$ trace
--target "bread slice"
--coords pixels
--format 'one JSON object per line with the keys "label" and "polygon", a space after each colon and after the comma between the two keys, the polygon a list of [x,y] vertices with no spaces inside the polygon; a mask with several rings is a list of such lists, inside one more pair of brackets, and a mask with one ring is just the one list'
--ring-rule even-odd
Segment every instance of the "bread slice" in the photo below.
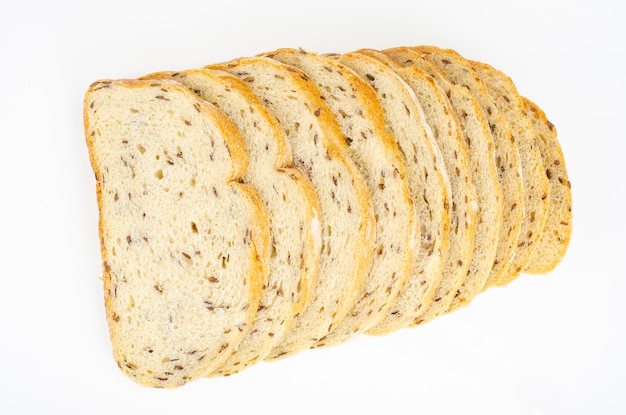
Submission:
{"label": "bread slice", "polygon": [[93,169],[96,174],[106,309],[115,360],[122,371],[138,384],[172,389],[218,368],[235,348],[250,325],[257,309],[265,280],[269,238],[269,224],[265,211],[253,189],[238,182],[247,168],[246,149],[237,129],[224,115],[178,83],[165,81],[105,80],[94,83],[86,93],[84,103],[85,131]]}
{"label": "bread slice", "polygon": [[411,325],[421,324],[432,320],[447,310],[450,306],[467,273],[474,246],[476,226],[477,204],[475,187],[473,183],[468,148],[463,139],[461,127],[448,99],[432,77],[419,68],[412,66],[402,67],[398,61],[395,70],[414,91],[424,112],[426,121],[431,129],[442,155],[451,185],[451,222],[449,255],[444,266],[443,274],[432,303],[420,316],[414,319]]}
{"label": "bread slice", "polygon": [[362,50],[342,55],[339,61],[353,70],[373,87],[384,111],[387,125],[401,152],[406,168],[408,189],[416,209],[421,229],[420,248],[410,276],[393,305],[381,320],[367,334],[383,334],[406,327],[429,306],[439,283],[450,243],[450,186],[443,159],[430,129],[424,120],[424,114],[413,91],[391,67],[382,61],[389,60],[390,65],[394,64],[388,57],[375,50]]}
{"label": "bread slice", "polygon": [[507,121],[499,111],[485,85],[474,71],[469,63],[455,51],[429,46],[421,46],[414,49],[421,53],[428,60],[437,66],[453,84],[467,88],[472,94],[481,108],[491,130],[496,152],[496,160],[500,182],[503,188],[504,200],[503,224],[501,230],[495,262],[483,290],[494,285],[499,278],[507,272],[515,251],[524,218],[524,189],[519,151],[514,141],[510,127]]}
{"label": "bread slice", "polygon": [[323,98],[337,119],[345,140],[348,144],[348,153],[365,179],[372,197],[374,214],[376,218],[376,235],[372,266],[365,280],[365,286],[360,292],[355,306],[331,332],[315,344],[316,347],[329,346],[343,342],[368,329],[384,316],[409,276],[417,254],[419,234],[419,226],[406,184],[406,169],[394,138],[385,128],[384,113],[374,90],[362,79],[350,69],[331,57],[294,49],[278,49],[265,55],[302,70],[318,87]]}
{"label": "bread slice", "polygon": [[572,229],[572,207],[571,184],[568,177],[565,161],[560,145],[557,139],[557,132],[555,127],[547,118],[544,112],[534,103],[526,98],[521,97],[524,104],[527,116],[530,120],[538,138],[537,142],[541,153],[546,175],[550,182],[549,200],[550,204],[548,215],[544,230],[526,267],[521,271],[533,274],[549,272],[559,263],[565,254],[570,240]]}
{"label": "bread slice", "polygon": [[365,276],[371,265],[374,246],[375,224],[371,198],[365,182],[355,165],[348,156],[348,149],[337,123],[315,85],[308,76],[295,68],[265,57],[255,57],[212,66],[232,73],[241,78],[262,101],[271,113],[278,119],[286,133],[292,148],[295,163],[308,174],[319,196],[321,210],[322,248],[318,278],[310,302],[297,319],[294,327],[268,356],[269,360],[294,354],[311,346],[330,332],[353,307],[364,284]]}
{"label": "bread slice", "polygon": [[519,149],[523,175],[525,198],[525,215],[514,257],[507,273],[498,281],[498,285],[506,285],[516,278],[529,262],[532,253],[535,249],[543,231],[547,218],[549,206],[549,181],[546,174],[535,132],[529,119],[526,115],[525,106],[519,95],[515,86],[510,78],[503,73],[486,64],[474,61],[469,61],[473,68],[486,85],[497,107],[510,124],[515,141]]}
{"label": "bread slice", "polygon": [[399,47],[383,51],[404,66],[417,66],[433,77],[449,99],[452,107],[459,120],[469,152],[473,181],[477,192],[478,210],[475,245],[467,276],[459,289],[451,306],[449,312],[469,304],[476,295],[480,293],[489,275],[497,253],[497,246],[503,219],[503,191],[498,179],[496,168],[494,144],[488,124],[479,105],[467,89],[452,84],[438,68],[424,58],[416,51],[406,47]]}
{"label": "bread slice", "polygon": [[186,85],[202,98],[222,110],[235,124],[240,132],[249,151],[249,167],[243,181],[256,189],[267,210],[270,222],[271,252],[268,278],[258,311],[252,326],[237,348],[223,365],[213,375],[231,375],[265,358],[293,325],[297,315],[301,313],[312,292],[317,275],[320,255],[321,241],[319,202],[313,185],[303,172],[292,166],[291,148],[280,125],[243,81],[230,73],[206,69],[198,69],[180,72],[152,74],[152,78],[172,78]]}

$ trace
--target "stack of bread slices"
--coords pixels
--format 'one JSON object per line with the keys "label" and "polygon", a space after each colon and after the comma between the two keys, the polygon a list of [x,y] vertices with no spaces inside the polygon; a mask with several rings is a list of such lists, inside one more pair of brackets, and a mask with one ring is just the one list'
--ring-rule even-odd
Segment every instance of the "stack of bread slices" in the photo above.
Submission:
{"label": "stack of bread slices", "polygon": [[518,93],[510,77],[486,64],[468,60],[451,50],[422,46],[379,50],[364,49],[344,54],[319,54],[291,48],[191,70],[153,73],[137,80],[100,80],[90,86],[84,100],[85,135],[96,180],[106,309],[115,360],[122,371],[140,385],[172,389],[198,378],[232,375],[256,363],[290,356],[307,349],[341,344],[361,334],[380,335],[420,325],[465,306],[489,287],[507,285],[521,273],[548,273],[563,258],[571,235],[571,192],[565,164],[554,126],[538,106]]}

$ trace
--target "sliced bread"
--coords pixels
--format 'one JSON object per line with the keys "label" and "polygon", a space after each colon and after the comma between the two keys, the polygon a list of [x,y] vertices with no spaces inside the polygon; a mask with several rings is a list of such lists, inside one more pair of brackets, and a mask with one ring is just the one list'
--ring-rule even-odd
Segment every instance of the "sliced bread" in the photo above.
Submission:
{"label": "sliced bread", "polygon": [[467,274],[473,251],[475,237],[477,212],[478,208],[475,187],[473,182],[468,148],[464,140],[460,123],[447,97],[433,78],[421,69],[412,65],[402,66],[401,62],[396,61],[397,65],[394,69],[414,91],[425,114],[425,119],[432,131],[442,155],[451,185],[451,211],[450,248],[441,279],[431,305],[418,317],[410,325],[422,324],[432,320],[448,310]]}
{"label": "sliced bread", "polygon": [[527,116],[530,120],[538,138],[537,142],[541,152],[546,175],[550,182],[550,191],[549,195],[550,203],[548,218],[541,236],[527,266],[521,271],[532,274],[545,273],[553,269],[561,260],[565,254],[570,240],[572,229],[572,207],[571,184],[568,178],[564,157],[559,143],[557,139],[557,132],[555,126],[547,119],[546,115],[537,105],[526,98],[522,97]]}
{"label": "sliced bread", "polygon": [[453,85],[437,67],[422,57],[420,53],[407,47],[400,47],[383,51],[404,66],[417,66],[433,77],[446,94],[459,120],[469,152],[473,181],[477,192],[478,210],[475,245],[467,276],[458,291],[448,313],[470,303],[475,296],[480,293],[489,275],[496,256],[503,216],[503,192],[497,174],[493,139],[487,122],[477,102],[466,88]]}
{"label": "sliced bread", "polygon": [[341,55],[340,61],[353,70],[373,87],[384,111],[387,125],[401,152],[406,168],[407,184],[418,215],[421,231],[420,248],[410,276],[393,305],[376,325],[369,330],[368,334],[384,334],[406,327],[428,307],[441,278],[443,267],[448,253],[450,241],[450,186],[443,159],[430,129],[424,119],[424,114],[413,91],[391,67],[396,63],[378,51],[365,49]]}
{"label": "sliced bread", "polygon": [[440,69],[453,84],[467,88],[472,94],[481,108],[491,130],[496,153],[496,162],[504,196],[504,202],[503,223],[498,244],[498,248],[495,261],[489,277],[482,290],[494,285],[502,276],[506,274],[516,249],[524,217],[524,189],[521,164],[519,151],[516,145],[509,125],[506,119],[500,112],[495,104],[484,83],[474,71],[469,62],[454,51],[430,46],[420,46],[415,49]]}
{"label": "sliced bread", "polygon": [[469,61],[473,68],[485,84],[497,107],[510,124],[514,139],[519,149],[523,176],[525,199],[525,215],[515,253],[508,271],[498,282],[498,285],[506,285],[515,279],[530,261],[531,255],[535,249],[543,231],[547,218],[549,206],[549,181],[545,171],[536,135],[529,118],[526,115],[525,106],[519,95],[515,86],[510,78],[500,71],[486,64],[474,61]]}
{"label": "sliced bread", "polygon": [[310,180],[298,168],[290,167],[292,163],[291,149],[283,130],[259,99],[242,80],[226,72],[202,69],[171,73],[158,73],[150,75],[151,78],[172,78],[186,85],[202,98],[219,108],[235,123],[243,138],[249,153],[249,167],[243,181],[256,189],[267,210],[270,223],[271,253],[268,278],[255,320],[238,347],[223,365],[213,375],[231,375],[265,358],[293,325],[296,317],[303,309],[310,296],[317,276],[320,255],[321,239],[319,204],[316,192]]}
{"label": "sliced bread", "polygon": [[298,317],[294,326],[268,356],[269,360],[294,354],[311,346],[330,332],[353,307],[364,285],[364,279],[371,265],[375,230],[375,223],[370,195],[365,182],[358,169],[348,156],[348,148],[342,137],[339,125],[314,84],[307,75],[295,68],[265,57],[257,57],[237,60],[212,67],[230,72],[243,80],[260,99],[281,124],[292,147],[294,162],[310,177],[319,197],[321,212],[322,246],[318,278],[309,304]]}
{"label": "sliced bread", "polygon": [[247,155],[244,143],[236,128],[225,115],[177,82],[165,81],[106,80],[94,83],[86,93],[84,104],[85,129],[92,165],[97,181],[105,301],[114,357],[122,371],[138,384],[164,388],[176,387],[217,369],[236,347],[252,322],[258,306],[266,276],[269,235],[269,225],[265,210],[251,187],[239,183],[247,167]]}
{"label": "sliced bread", "polygon": [[348,154],[358,167],[368,186],[372,198],[374,214],[376,218],[376,234],[372,265],[365,280],[365,285],[359,294],[355,306],[332,331],[316,343],[315,347],[330,346],[343,342],[373,326],[386,314],[410,274],[417,254],[419,235],[419,227],[406,182],[406,169],[394,137],[385,128],[384,112],[372,87],[350,69],[331,57],[294,49],[279,49],[265,55],[303,71],[318,87],[323,98],[336,118],[348,146]]}

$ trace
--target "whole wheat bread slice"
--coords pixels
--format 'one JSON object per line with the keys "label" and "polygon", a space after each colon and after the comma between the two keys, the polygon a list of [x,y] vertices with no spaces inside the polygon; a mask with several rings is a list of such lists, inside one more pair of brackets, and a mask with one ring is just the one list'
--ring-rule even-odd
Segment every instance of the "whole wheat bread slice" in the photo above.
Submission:
{"label": "whole wheat bread slice", "polygon": [[474,61],[469,61],[473,68],[479,76],[483,80],[497,107],[510,124],[514,138],[519,150],[522,167],[525,197],[525,216],[514,257],[507,273],[498,281],[498,285],[506,285],[516,278],[529,262],[543,231],[547,218],[550,200],[549,195],[550,185],[545,170],[535,132],[529,119],[526,115],[526,109],[511,79],[503,73],[486,64]]}
{"label": "whole wheat bread slice", "polygon": [[217,369],[237,346],[256,314],[266,276],[269,235],[269,223],[264,209],[252,188],[237,182],[244,176],[247,165],[246,148],[236,128],[227,117],[178,83],[165,81],[106,80],[94,83],[85,94],[85,130],[93,169],[96,173],[106,308],[114,357],[123,372],[140,385],[168,388],[176,387]]}
{"label": "whole wheat bread slice", "polygon": [[250,329],[237,348],[223,365],[213,375],[231,375],[265,358],[290,329],[308,301],[316,279],[319,264],[321,241],[319,202],[313,185],[302,171],[292,166],[291,148],[280,125],[245,83],[235,76],[225,72],[206,69],[198,69],[172,73],[154,73],[151,78],[172,78],[186,85],[202,98],[219,108],[235,123],[243,138],[249,153],[249,167],[243,181],[256,189],[267,210],[270,224],[271,252],[268,277],[256,317]]}
{"label": "whole wheat bread slice", "polygon": [[496,160],[500,182],[502,186],[504,197],[503,223],[498,244],[498,249],[492,270],[483,290],[495,284],[501,276],[506,274],[516,249],[524,217],[524,189],[520,156],[509,125],[505,117],[500,113],[484,83],[474,71],[469,62],[454,51],[430,46],[420,46],[415,49],[440,69],[453,84],[467,88],[472,94],[480,106],[491,130],[496,152]]}
{"label": "whole wheat bread slice", "polygon": [[571,184],[568,177],[565,161],[557,136],[556,127],[547,119],[546,115],[537,105],[526,98],[522,97],[526,113],[532,124],[538,138],[537,142],[541,153],[546,175],[550,181],[550,190],[549,194],[550,204],[547,220],[542,234],[534,251],[531,255],[530,260],[523,272],[534,274],[549,272],[560,262],[565,254],[570,240],[572,229],[572,207]]}
{"label": "whole wheat bread slice", "polygon": [[413,91],[391,67],[397,64],[376,50],[363,50],[342,55],[340,59],[343,64],[351,68],[373,87],[385,113],[386,124],[393,135],[402,154],[407,173],[407,184],[418,215],[421,231],[420,249],[409,278],[392,306],[381,321],[374,328],[370,329],[369,334],[383,334],[406,327],[428,307],[432,301],[435,290],[439,283],[449,248],[450,238],[450,186],[443,159],[430,129],[424,119],[424,114]]}
{"label": "whole wheat bread slice", "polygon": [[404,46],[383,51],[405,66],[417,66],[432,76],[446,94],[459,120],[469,152],[473,181],[477,191],[478,211],[475,245],[467,276],[458,291],[448,313],[470,303],[475,296],[480,293],[488,278],[493,264],[496,259],[497,247],[503,220],[503,191],[498,179],[493,140],[487,121],[480,107],[469,91],[465,88],[451,84],[441,71],[418,52]]}
{"label": "whole wheat bread slice", "polygon": [[406,169],[394,137],[385,128],[384,112],[372,87],[350,69],[339,62],[336,58],[294,49],[278,49],[265,55],[304,71],[318,87],[323,98],[337,119],[345,140],[348,144],[348,153],[365,179],[372,197],[374,213],[376,220],[376,234],[373,263],[354,307],[332,331],[316,343],[314,347],[329,346],[343,342],[375,325],[384,316],[395,300],[397,294],[408,278],[417,255],[419,235],[419,226],[406,184]]}
{"label": "whole wheat bread slice", "polygon": [[269,355],[267,359],[273,359],[294,354],[311,346],[330,332],[353,307],[364,284],[364,279],[371,265],[375,230],[375,223],[370,195],[365,182],[358,169],[348,156],[348,149],[335,118],[325,102],[320,96],[320,92],[307,75],[295,68],[265,57],[256,57],[237,60],[212,67],[230,72],[242,79],[261,100],[271,113],[279,120],[291,145],[295,164],[309,176],[318,194],[321,209],[322,249],[318,278],[310,302],[297,319],[295,325]]}

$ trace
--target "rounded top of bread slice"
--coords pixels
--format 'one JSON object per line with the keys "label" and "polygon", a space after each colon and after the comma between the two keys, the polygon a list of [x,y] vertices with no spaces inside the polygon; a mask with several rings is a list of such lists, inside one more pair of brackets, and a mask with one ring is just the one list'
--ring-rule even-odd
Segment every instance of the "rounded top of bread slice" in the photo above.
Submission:
{"label": "rounded top of bread slice", "polygon": [[311,294],[317,275],[320,254],[321,236],[319,202],[313,185],[302,171],[292,166],[291,149],[284,132],[277,120],[272,116],[259,99],[242,80],[226,72],[207,69],[196,69],[179,72],[152,74],[151,78],[170,77],[186,85],[202,98],[222,110],[237,126],[249,151],[249,167],[243,181],[255,188],[267,209],[270,223],[271,253],[268,278],[258,311],[252,326],[237,349],[214,375],[231,375],[265,358],[293,325],[296,317],[303,309]]}
{"label": "rounded top of bread slice", "polygon": [[269,237],[267,216],[253,189],[238,182],[245,173],[247,163],[245,146],[237,130],[227,117],[178,83],[165,81],[106,80],[94,83],[85,94],[85,129],[93,168],[96,174],[104,271],[105,300],[114,356],[122,371],[139,384],[164,388],[173,388],[204,375],[220,366],[239,342],[250,325],[258,307],[265,278],[266,253]]}
{"label": "rounded top of bread slice", "polygon": [[281,124],[291,145],[295,164],[309,176],[318,194],[321,212],[322,247],[318,277],[310,302],[297,319],[294,327],[275,348],[268,358],[276,358],[294,354],[309,347],[332,330],[353,306],[371,264],[375,227],[371,198],[364,180],[353,161],[349,158],[346,145],[336,120],[314,84],[307,75],[293,67],[265,57],[240,59],[220,65],[212,65],[211,68],[228,71],[243,80],[260,99]]}
{"label": "rounded top of bread slice", "polygon": [[405,164],[409,193],[414,203],[419,220],[421,230],[419,251],[410,276],[394,302],[385,314],[369,332],[381,334],[405,327],[432,301],[434,290],[440,281],[441,273],[449,247],[450,207],[449,182],[442,157],[430,129],[424,120],[423,111],[413,91],[392,68],[396,63],[380,52],[372,50],[361,50],[341,55],[340,61],[353,70],[374,88],[385,114],[386,123],[400,150]]}

